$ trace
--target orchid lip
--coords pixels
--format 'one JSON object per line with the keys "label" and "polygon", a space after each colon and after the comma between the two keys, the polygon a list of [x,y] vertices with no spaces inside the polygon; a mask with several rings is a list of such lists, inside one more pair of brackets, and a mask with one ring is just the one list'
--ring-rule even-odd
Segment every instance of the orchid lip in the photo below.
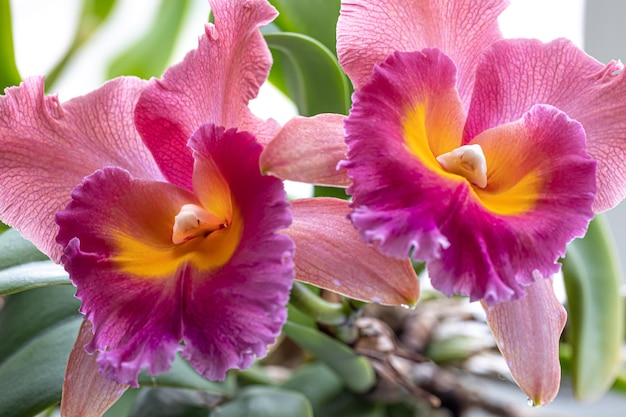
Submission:
{"label": "orchid lip", "polygon": [[485,155],[480,145],[475,144],[461,146],[449,152],[439,155],[436,159],[445,171],[462,176],[475,185],[484,189],[487,185],[487,167]]}
{"label": "orchid lip", "polygon": [[219,218],[198,205],[192,204],[186,204],[182,206],[180,211],[175,217],[172,236],[172,243],[176,244],[180,244],[197,237],[201,236],[205,237],[217,230],[227,227],[228,223],[224,220]]}

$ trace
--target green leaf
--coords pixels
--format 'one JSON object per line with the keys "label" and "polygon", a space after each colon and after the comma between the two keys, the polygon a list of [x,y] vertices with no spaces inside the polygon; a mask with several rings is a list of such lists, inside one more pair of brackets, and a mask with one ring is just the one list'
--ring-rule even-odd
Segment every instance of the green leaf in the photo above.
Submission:
{"label": "green leaf", "polygon": [[280,13],[274,22],[283,32],[294,32],[306,35],[319,41],[335,55],[336,45],[336,26],[340,10],[340,0],[271,0],[270,3],[272,3]]}
{"label": "green leaf", "polygon": [[598,215],[590,224],[586,237],[571,243],[567,251],[567,255],[563,262],[563,272],[568,300],[569,318],[569,338],[572,348],[572,357],[571,368],[575,395],[579,400],[592,401],[601,397],[611,386],[619,369],[624,332],[624,307],[620,292],[620,287],[623,279],[614,244],[604,217]]}
{"label": "green leaf", "polygon": [[110,65],[107,72],[107,78],[112,78],[122,75],[134,75],[146,79],[155,76],[160,76],[166,67],[176,41],[179,31],[183,24],[185,13],[190,2],[189,0],[162,0],[156,21],[151,26],[151,30],[147,33],[136,43],[114,60]]}
{"label": "green leaf", "polygon": [[321,362],[314,362],[314,363],[301,366],[295,371],[291,378],[283,383],[280,387],[287,389],[300,392],[307,397],[317,415],[320,407],[330,401],[342,392],[344,385],[339,377],[328,366]]}
{"label": "green leaf", "polygon": [[10,4],[10,0],[0,0],[0,93],[2,93],[6,87],[17,85],[21,82],[21,78],[15,62],[12,27],[12,21]]}
{"label": "green leaf", "polygon": [[347,80],[333,54],[320,42],[310,37],[295,33],[269,33],[264,36],[273,53],[274,61],[269,80],[294,100],[301,115],[310,116],[321,113],[332,113],[347,114],[349,110],[349,88]]}
{"label": "green leaf", "polygon": [[339,377],[348,389],[358,393],[362,393],[368,390],[375,384],[376,380],[375,374],[371,364],[366,358],[357,354],[350,348],[346,345],[314,329],[287,321],[283,328],[284,333],[302,348],[310,352],[330,367]]}
{"label": "green leaf", "polygon": [[5,295],[36,288],[60,285],[72,285],[68,273],[59,265],[49,260],[45,261],[33,262],[13,267],[0,271],[0,295]]}
{"label": "green leaf", "polygon": [[35,415],[60,401],[64,372],[68,356],[83,318],[77,312],[79,302],[73,296],[74,289],[69,287],[51,287],[23,292],[7,297],[5,306],[0,312],[0,392],[2,396],[0,403],[0,415],[4,417],[18,417]]}
{"label": "green leaf", "polygon": [[141,389],[129,417],[206,417],[208,414],[208,408],[205,404],[205,397],[203,393],[195,391],[174,389],[170,388]]}
{"label": "green leaf", "polygon": [[10,229],[0,235],[0,270],[19,265],[31,262],[40,261],[49,259],[46,255],[42,254],[32,243],[22,237],[20,233],[14,229]]}
{"label": "green leaf", "polygon": [[307,399],[302,394],[292,391],[274,387],[258,386],[251,386],[243,390],[235,399],[220,407],[210,414],[210,417],[313,417],[312,409]]}
{"label": "green leaf", "polygon": [[182,388],[200,390],[209,393],[222,396],[229,397],[233,396],[236,389],[234,377],[229,377],[223,382],[215,382],[209,381],[198,374],[191,368],[187,361],[184,360],[177,354],[170,370],[157,376],[152,376],[142,372],[139,376],[139,382],[141,386],[154,386],[173,388]]}

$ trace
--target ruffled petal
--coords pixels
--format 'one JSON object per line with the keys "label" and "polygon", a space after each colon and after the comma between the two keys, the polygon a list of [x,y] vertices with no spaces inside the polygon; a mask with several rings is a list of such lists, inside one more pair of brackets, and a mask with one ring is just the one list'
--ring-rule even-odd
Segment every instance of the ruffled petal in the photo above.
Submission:
{"label": "ruffled petal", "polygon": [[361,88],[370,78],[374,65],[380,63],[390,54],[397,51],[418,51],[428,47],[439,48],[453,59],[459,70],[459,90],[464,103],[468,105],[472,89],[475,70],[482,50],[501,37],[496,18],[509,5],[507,0],[490,0],[477,2],[473,0],[383,0],[374,2],[367,0],[343,0],[340,16],[337,26],[337,47],[340,63],[352,81],[356,89]]}
{"label": "ruffled petal", "polygon": [[419,296],[419,281],[409,260],[405,258],[401,260],[387,257],[361,240],[357,232],[346,218],[349,211],[347,204],[344,200],[328,198],[313,198],[292,201],[293,225],[284,232],[294,240],[298,249],[295,256],[296,270],[296,279],[323,288],[342,294],[351,298],[390,305],[415,305]]}
{"label": "ruffled petal", "polygon": [[188,53],[183,62],[168,69],[161,80],[154,79],[139,99],[135,115],[135,123],[145,142],[155,156],[157,162],[170,182],[191,189],[193,158],[186,145],[193,132],[204,123],[212,123],[229,128],[233,127],[253,132],[259,141],[266,143],[278,131],[279,125],[273,120],[265,122],[254,116],[247,107],[248,102],[258,94],[260,86],[267,78],[271,64],[271,54],[258,29],[272,20],[277,14],[276,10],[264,0],[210,1],[215,20],[215,26],[207,24],[204,35],[200,37],[198,49]]}
{"label": "ruffled petal", "polygon": [[526,296],[515,301],[505,302],[490,306],[483,302],[482,304],[487,314],[487,320],[495,337],[498,347],[506,360],[513,377],[534,405],[545,405],[554,399],[558,392],[560,383],[559,340],[566,322],[567,313],[554,294],[551,279],[540,279],[528,287]]}
{"label": "ruffled petal", "polygon": [[354,183],[347,189],[353,198],[351,219],[365,240],[379,248],[384,254],[400,258],[407,257],[412,250],[416,259],[426,260],[438,257],[442,249],[448,246],[448,241],[439,231],[437,225],[445,216],[440,207],[456,200],[454,185],[460,181],[442,169],[436,159],[437,155],[450,151],[459,146],[464,118],[461,102],[455,89],[455,67],[451,60],[435,48],[420,52],[394,54],[376,68],[371,82],[355,93],[353,107],[345,125],[349,150],[347,162],[342,163]]}
{"label": "ruffled petal", "polygon": [[275,232],[290,226],[291,219],[282,182],[276,178],[261,175],[258,166],[262,148],[251,134],[205,124],[190,141],[196,160],[195,176],[208,171],[201,165],[209,165],[220,172],[232,195],[234,209],[239,213],[244,228],[237,249],[228,263],[208,277],[200,275],[191,280],[184,289],[185,303],[183,313],[185,347],[183,354],[197,371],[209,379],[223,379],[227,370],[233,368],[243,369],[249,366],[255,358],[265,356],[268,345],[274,342],[286,318],[286,307],[294,275],[293,257],[294,245],[291,239]]}
{"label": "ruffled petal", "polygon": [[122,395],[127,389],[129,385],[122,385],[112,380],[106,379],[99,371],[95,354],[88,354],[83,347],[90,342],[93,336],[91,323],[85,319],[82,324],[77,338],[69,357],[64,380],[62,398],[60,407],[61,413],[64,417],[101,417]]}
{"label": "ruffled petal", "polygon": [[321,114],[308,118],[296,116],[288,121],[269,144],[265,148],[261,156],[261,169],[264,173],[274,175],[283,179],[321,185],[344,187],[349,185],[350,181],[346,174],[345,170],[337,170],[337,164],[346,157],[347,149],[344,139],[343,121],[345,116],[334,114]]}
{"label": "ruffled petal", "polygon": [[137,178],[158,179],[162,177],[152,157],[143,144],[132,123],[132,113],[138,96],[146,85],[144,81],[131,77],[113,80],[91,93],[60,104],[56,96],[44,96],[44,78],[29,78],[18,87],[7,88],[5,96],[0,97],[0,143],[2,147],[0,154],[0,219],[22,231],[23,235],[54,260],[59,261],[63,249],[55,243],[57,227],[54,221],[54,214],[65,207],[69,201],[70,191],[88,175],[97,169],[110,165],[124,167]]}
{"label": "ruffled petal", "polygon": [[575,238],[583,236],[593,215],[591,208],[595,193],[595,161],[585,152],[585,135],[581,125],[553,107],[537,105],[519,121],[497,127],[482,133],[471,142],[482,145],[487,161],[488,186],[483,189],[476,187],[458,187],[459,197],[446,222],[440,224],[440,230],[450,242],[450,247],[442,252],[441,257],[428,263],[428,270],[434,287],[449,295],[456,293],[470,296],[471,300],[484,299],[488,304],[517,298],[525,294],[525,286],[535,281],[537,276],[548,277],[559,271],[558,258],[565,254],[566,244]]}
{"label": "ruffled petal", "polygon": [[102,372],[119,383],[137,386],[137,375],[145,366],[152,375],[168,370],[182,338],[182,308],[183,284],[190,278],[193,256],[176,249],[171,241],[174,218],[182,205],[198,202],[190,192],[167,183],[135,180],[123,169],[111,167],[94,173],[72,192],[72,200],[66,209],[57,214],[56,219],[59,226],[58,242],[66,249],[62,261],[77,289],[77,297],[82,301],[81,310],[93,324],[94,336],[87,348],[89,352],[99,351],[97,362]]}
{"label": "ruffled petal", "polygon": [[466,141],[489,128],[518,119],[536,103],[543,103],[555,106],[583,125],[587,138],[587,151],[598,161],[597,180],[598,189],[593,207],[595,212],[601,212],[613,207],[626,196],[626,164],[622,163],[626,156],[626,74],[620,65],[613,62],[605,66],[587,55],[568,40],[560,39],[544,44],[539,41],[518,39],[498,41],[485,54],[477,71],[475,90],[470,109],[465,134]]}

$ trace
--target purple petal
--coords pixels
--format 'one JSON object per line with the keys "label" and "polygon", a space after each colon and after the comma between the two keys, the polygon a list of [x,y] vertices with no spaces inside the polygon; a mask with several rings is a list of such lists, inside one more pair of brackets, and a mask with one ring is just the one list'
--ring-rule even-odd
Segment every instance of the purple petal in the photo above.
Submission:
{"label": "purple petal", "polygon": [[598,189],[593,212],[601,212],[613,207],[626,196],[626,164],[622,163],[626,156],[626,75],[621,66],[613,62],[606,66],[587,55],[567,40],[561,39],[545,44],[535,40],[519,40],[502,40],[493,45],[482,58],[477,72],[475,89],[464,137],[468,140],[488,128],[518,119],[536,103],[543,103],[555,106],[583,125],[587,138],[587,152],[598,161],[597,180]]}
{"label": "purple petal", "polygon": [[28,239],[34,242],[37,247],[56,261],[60,259],[62,248],[55,243],[57,227],[54,221],[54,214],[66,206],[70,199],[70,192],[86,176],[97,169],[107,166],[121,166],[139,178],[161,179],[161,175],[152,157],[143,144],[132,123],[132,112],[138,96],[146,84],[137,78],[119,78],[88,94],[60,104],[56,96],[44,96],[43,78],[29,78],[18,87],[7,88],[5,96],[0,97],[0,133],[2,148],[0,155],[0,219],[15,227]]}
{"label": "purple petal", "polygon": [[500,303],[490,306],[483,302],[482,304],[487,314],[487,320],[496,339],[497,344],[507,363],[517,383],[535,405],[544,405],[552,401],[558,392],[560,383],[559,340],[566,322],[566,311],[554,295],[551,279],[540,279],[526,288],[526,296],[514,301]]}
{"label": "purple petal", "polygon": [[369,79],[375,64],[381,63],[389,54],[398,51],[419,51],[425,48],[439,48],[454,60],[459,70],[459,90],[464,103],[468,105],[479,55],[492,43],[502,37],[496,19],[509,3],[505,0],[489,0],[485,1],[465,0],[381,0],[377,1],[361,0],[342,1],[341,12],[337,27],[337,47],[340,63],[352,81],[356,89],[361,88]]}
{"label": "purple petal", "polygon": [[259,158],[262,148],[249,133],[204,125],[189,142],[197,160],[194,176],[207,171],[198,165],[215,164],[230,188],[234,206],[239,213],[243,224],[243,232],[236,252],[224,267],[212,272],[209,277],[198,276],[185,287],[185,300],[199,300],[185,303],[183,313],[185,348],[183,354],[197,371],[209,379],[224,379],[226,370],[233,368],[244,369],[257,357],[265,356],[268,345],[274,342],[286,318],[286,307],[294,275],[293,257],[294,245],[290,238],[275,232],[290,226],[291,219],[282,182],[276,178],[260,175]]}
{"label": "purple petal", "polygon": [[272,120],[265,122],[252,115],[247,106],[248,102],[258,94],[260,86],[267,78],[271,64],[271,54],[258,29],[272,20],[278,14],[265,0],[227,0],[210,2],[215,19],[215,26],[207,25],[196,50],[189,52],[181,63],[168,69],[161,80],[154,79],[139,99],[135,116],[135,123],[145,142],[155,156],[157,162],[170,182],[191,189],[193,159],[186,145],[193,132],[205,123],[211,123],[229,128],[233,127],[253,132],[261,143],[267,143],[278,129],[278,124]]}
{"label": "purple petal", "polygon": [[357,232],[346,218],[349,211],[347,204],[344,200],[328,198],[312,198],[292,201],[293,225],[284,232],[295,241],[297,249],[295,258],[296,268],[296,279],[345,295],[351,298],[391,305],[415,305],[419,296],[419,281],[409,260],[388,258],[372,247],[361,240]]}
{"label": "purple petal", "polygon": [[451,60],[436,49],[412,53],[396,53],[375,69],[371,82],[355,93],[353,107],[345,125],[349,150],[348,159],[342,166],[348,168],[348,176],[354,181],[347,191],[353,195],[354,212],[349,216],[367,243],[373,244],[386,255],[402,258],[407,257],[412,249],[415,259],[427,260],[440,256],[441,250],[448,246],[448,242],[438,229],[441,205],[446,204],[455,198],[454,186],[459,182],[445,173],[434,156],[453,150],[460,145],[464,117],[461,103],[455,88],[455,68]]}
{"label": "purple petal", "polygon": [[321,185],[344,187],[351,183],[344,170],[338,170],[337,165],[346,155],[347,149],[344,139],[343,121],[345,116],[334,114],[321,114],[308,118],[297,116],[289,120],[276,136],[265,148],[261,156],[261,168],[263,172],[283,179]]}

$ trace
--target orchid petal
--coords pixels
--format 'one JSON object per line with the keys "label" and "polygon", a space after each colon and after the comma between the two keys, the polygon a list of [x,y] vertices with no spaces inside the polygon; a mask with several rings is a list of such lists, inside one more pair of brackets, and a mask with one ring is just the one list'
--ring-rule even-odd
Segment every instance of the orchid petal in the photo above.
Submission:
{"label": "orchid petal", "polygon": [[271,54],[258,29],[272,20],[276,15],[275,9],[263,0],[247,0],[242,4],[241,0],[210,1],[215,20],[215,26],[208,24],[196,50],[189,52],[183,62],[168,69],[161,80],[153,79],[138,101],[135,116],[137,128],[168,180],[174,184],[190,189],[193,167],[193,158],[186,145],[193,132],[203,124],[208,123],[253,132],[261,143],[266,143],[278,131],[278,124],[272,120],[265,122],[253,115],[247,107],[249,101],[257,95],[261,84],[267,79],[271,62]]}
{"label": "orchid petal", "polygon": [[385,0],[373,2],[368,0],[342,1],[341,13],[337,26],[337,47],[340,64],[351,79],[356,89],[360,89],[369,79],[374,65],[380,63],[390,54],[397,51],[418,51],[428,47],[435,47],[440,49],[452,58],[458,67],[459,91],[465,105],[468,105],[473,86],[474,75],[478,61],[476,57],[491,43],[502,37],[496,19],[509,3],[505,0],[491,0],[477,2],[473,0]]}
{"label": "orchid petal", "polygon": [[364,243],[345,216],[350,212],[345,200],[329,198],[312,198],[292,201],[293,225],[284,232],[294,240],[298,249],[295,256],[296,270],[296,279],[357,299],[391,305],[414,305],[419,297],[419,282],[409,260],[405,259],[400,260],[386,257],[374,248]]}
{"label": "orchid petal", "polygon": [[62,248],[55,243],[57,228],[54,222],[54,214],[68,203],[70,191],[86,176],[97,169],[110,165],[123,167],[139,178],[161,179],[161,175],[151,155],[145,147],[130,121],[137,97],[145,86],[145,82],[131,77],[113,80],[94,92],[60,104],[56,96],[44,96],[44,78],[29,78],[18,87],[6,89],[6,96],[0,97],[0,133],[2,148],[0,156],[0,218],[21,231],[23,235],[54,260],[58,262],[61,256]]}
{"label": "orchid petal", "polygon": [[63,392],[60,409],[63,417],[100,417],[118,400],[128,387],[106,378],[99,372],[99,368],[96,363],[96,355],[87,353],[83,347],[91,341],[93,336],[91,322],[84,320],[68,360],[63,387]]}
{"label": "orchid petal", "polygon": [[587,138],[587,151],[598,161],[597,180],[597,193],[593,208],[596,213],[610,209],[626,196],[626,166],[623,162],[626,156],[626,73],[619,64],[613,62],[605,66],[587,55],[567,40],[561,39],[545,44],[535,40],[516,39],[497,42],[484,54],[476,74],[475,92],[470,109],[464,139],[469,140],[477,134],[488,128],[515,120],[536,103],[543,103],[555,106],[583,125]]}
{"label": "orchid petal", "polygon": [[544,405],[552,401],[558,392],[560,382],[559,343],[561,333],[565,325],[567,313],[555,296],[551,279],[540,280],[526,288],[526,296],[518,300],[500,303],[490,306],[481,302],[487,314],[487,320],[496,339],[497,345],[505,358],[514,378],[520,387],[528,396],[534,405]]}
{"label": "orchid petal", "polygon": [[195,300],[185,303],[183,311],[185,349],[182,354],[198,372],[210,379],[224,379],[226,371],[231,368],[244,369],[251,365],[255,357],[263,357],[279,333],[286,318],[286,309],[294,273],[292,257],[295,248],[291,239],[275,232],[291,225],[291,219],[282,182],[276,178],[261,175],[258,168],[261,147],[250,133],[204,125],[191,139],[189,145],[193,149],[197,166],[194,175],[208,171],[197,165],[210,164],[217,167],[232,193],[233,205],[240,214],[243,224],[243,231],[236,251],[228,263],[208,276],[192,280],[184,289],[185,300]]}
{"label": "orchid petal", "polygon": [[350,181],[344,170],[337,170],[337,164],[346,157],[347,147],[344,141],[343,121],[345,116],[334,114],[321,114],[310,118],[296,116],[287,122],[272,141],[266,146],[261,156],[260,164],[262,172],[276,176],[282,179],[322,185],[342,187],[349,185]]}

